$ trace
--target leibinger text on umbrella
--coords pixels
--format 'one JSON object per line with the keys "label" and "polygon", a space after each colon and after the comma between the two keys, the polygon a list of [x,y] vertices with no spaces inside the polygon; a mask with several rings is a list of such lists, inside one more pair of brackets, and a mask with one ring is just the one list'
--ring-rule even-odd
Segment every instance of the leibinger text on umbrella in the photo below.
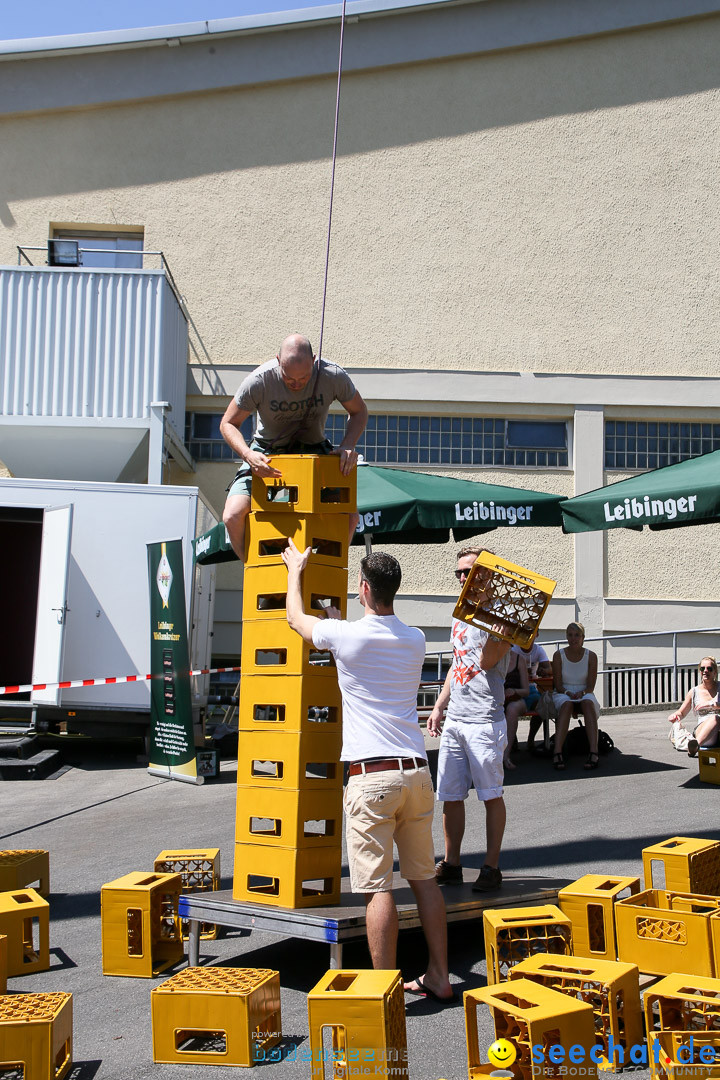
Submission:
{"label": "leibinger text on umbrella", "polygon": [[608,522],[616,520],[621,521],[661,518],[672,520],[678,515],[693,512],[698,495],[689,495],[675,499],[671,498],[663,500],[650,498],[646,494],[641,500],[634,498],[626,498],[615,504],[606,501],[604,505],[605,520]]}
{"label": "leibinger text on umbrella", "polygon": [[463,507],[459,502],[455,504],[455,513],[456,521],[507,521],[508,525],[513,525],[520,521],[530,521],[533,509],[533,505],[517,506],[504,506],[496,505],[494,501],[490,500],[487,505],[483,502],[474,502]]}

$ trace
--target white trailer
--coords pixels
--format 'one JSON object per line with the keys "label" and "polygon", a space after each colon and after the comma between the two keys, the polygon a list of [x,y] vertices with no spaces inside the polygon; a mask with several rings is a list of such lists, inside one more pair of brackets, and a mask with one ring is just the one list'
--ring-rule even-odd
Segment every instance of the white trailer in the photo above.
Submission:
{"label": "white trailer", "polygon": [[[192,539],[217,521],[195,487],[24,479],[0,479],[0,595],[3,599],[0,623],[0,685],[34,684],[149,673],[150,631],[147,542],[182,539],[191,669],[210,667],[214,594],[214,566],[193,566]],[[0,716],[53,724],[65,721],[69,730],[93,733],[112,724],[112,734],[145,733],[150,719],[150,682],[64,689],[53,688],[0,698]],[[207,701],[208,676],[192,679],[193,705],[199,710]]]}

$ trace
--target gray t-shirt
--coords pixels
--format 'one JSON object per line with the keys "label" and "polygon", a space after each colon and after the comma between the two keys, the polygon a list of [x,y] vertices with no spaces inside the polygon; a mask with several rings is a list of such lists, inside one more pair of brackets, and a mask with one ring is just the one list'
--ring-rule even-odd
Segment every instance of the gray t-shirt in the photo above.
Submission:
{"label": "gray t-shirt", "polygon": [[509,652],[503,656],[495,666],[487,672],[480,667],[480,653],[489,636],[486,632],[460,620],[453,619],[451,637],[453,649],[451,692],[446,716],[450,719],[471,722],[493,722],[504,720],[504,683],[510,660]]}
{"label": "gray t-shirt", "polygon": [[[313,373],[307,385],[301,391],[293,391],[286,386],[282,379],[278,360],[274,359],[260,366],[242,382],[234,399],[240,410],[257,413],[254,439],[279,450],[287,441],[314,444],[323,442],[325,426],[330,406],[334,400],[346,403],[354,397],[356,390],[352,381],[345,371],[336,364],[322,360],[316,386],[317,367],[313,367]],[[297,425],[302,417],[302,425]]]}

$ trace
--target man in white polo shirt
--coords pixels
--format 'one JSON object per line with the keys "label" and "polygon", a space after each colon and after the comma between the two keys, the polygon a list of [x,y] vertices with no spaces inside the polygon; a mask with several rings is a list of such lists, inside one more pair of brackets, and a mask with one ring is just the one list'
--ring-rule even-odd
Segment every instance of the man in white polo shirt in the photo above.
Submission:
{"label": "man in white polo shirt", "polygon": [[288,568],[287,616],[290,626],[316,648],[330,650],[335,660],[343,703],[343,743],[340,760],[349,762],[349,778],[344,800],[349,867],[352,890],[365,896],[368,944],[375,969],[395,969],[399,918],[392,893],[394,841],[397,846],[401,873],[413,890],[429,952],[426,973],[405,986],[408,991],[423,994],[443,1004],[457,999],[449,983],[447,960],[447,931],[444,901],[435,879],[432,831],[434,794],[417,713],[417,693],[425,652],[425,640],[421,630],[407,626],[393,612],[393,601],[401,580],[400,564],[391,556],[376,552],[362,559],[357,591],[365,616],[356,622],[342,620],[333,612],[324,620],[304,613],[300,580],[311,550],[301,554],[291,540],[282,555]]}

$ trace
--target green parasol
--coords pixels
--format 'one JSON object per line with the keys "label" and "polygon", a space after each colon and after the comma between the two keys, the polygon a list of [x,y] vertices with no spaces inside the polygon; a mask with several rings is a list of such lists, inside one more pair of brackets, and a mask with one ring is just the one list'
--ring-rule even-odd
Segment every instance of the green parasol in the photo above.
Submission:
{"label": "green parasol", "polygon": [[713,452],[647,472],[583,494],[562,502],[563,526],[566,532],[580,532],[621,528],[641,529],[647,525],[652,531],[720,521],[720,451]]}

